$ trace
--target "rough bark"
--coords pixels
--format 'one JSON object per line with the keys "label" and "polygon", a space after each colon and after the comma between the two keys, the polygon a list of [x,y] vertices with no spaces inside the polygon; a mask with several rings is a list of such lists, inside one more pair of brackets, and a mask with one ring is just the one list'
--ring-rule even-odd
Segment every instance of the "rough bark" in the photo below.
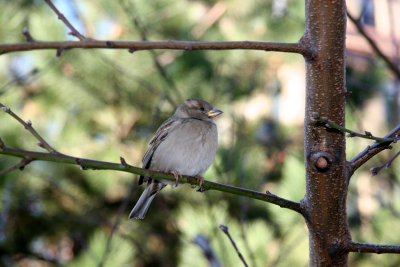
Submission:
{"label": "rough bark", "polygon": [[313,117],[318,116],[326,117],[340,125],[345,125],[345,44],[346,22],[346,9],[344,0],[306,0],[306,29],[302,39],[302,43],[314,50],[316,56],[311,59],[306,59],[306,82],[305,141],[306,175],[306,194],[301,203],[303,211],[309,231],[310,266],[347,266],[348,253],[343,249],[351,240],[346,214],[347,180],[345,146],[345,136],[343,132],[331,130],[317,124]]}

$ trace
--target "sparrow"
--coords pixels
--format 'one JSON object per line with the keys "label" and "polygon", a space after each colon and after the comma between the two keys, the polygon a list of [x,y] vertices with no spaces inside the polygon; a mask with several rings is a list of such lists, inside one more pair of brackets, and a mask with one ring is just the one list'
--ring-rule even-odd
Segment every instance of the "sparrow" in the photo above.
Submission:
{"label": "sparrow", "polygon": [[[151,140],[149,149],[145,154],[142,160],[142,168],[157,171],[172,173],[176,179],[176,184],[180,175],[194,176],[199,178],[201,187],[202,180],[202,175],[209,168],[213,161],[218,147],[218,137],[217,126],[214,118],[224,112],[215,108],[207,101],[197,98],[193,98],[185,101],[178,107],[173,115],[161,124],[156,132],[155,137]],[[164,180],[156,180],[149,177],[140,176],[139,185],[147,181],[147,186],[129,215],[129,219],[144,219],[150,205],[158,192],[172,182]]]}

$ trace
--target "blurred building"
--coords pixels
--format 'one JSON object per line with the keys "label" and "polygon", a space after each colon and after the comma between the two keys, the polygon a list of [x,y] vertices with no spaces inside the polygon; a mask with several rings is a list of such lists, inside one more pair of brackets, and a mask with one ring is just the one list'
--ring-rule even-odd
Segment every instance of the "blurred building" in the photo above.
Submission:
{"label": "blurred building", "polygon": [[[400,44],[400,0],[347,0],[348,12],[362,23],[365,31],[376,43],[383,53],[394,61],[399,60],[400,56],[399,52]],[[359,34],[359,32],[353,23],[349,19],[347,26],[347,35],[346,46],[349,51],[368,57],[375,55],[373,50],[364,37]]]}
{"label": "blurred building", "polygon": [[[400,66],[400,0],[348,0],[347,3],[348,12],[361,23],[366,33],[375,42],[378,47],[391,61]],[[367,82],[358,80],[348,72],[348,87],[351,87],[351,81],[358,83],[358,87],[361,88],[359,94],[368,95],[368,90],[372,91],[372,96],[368,96],[368,98],[362,106],[364,115],[360,125],[365,130],[369,129],[377,134],[381,134],[387,121],[394,125],[399,124],[400,112],[400,80],[393,75],[390,71],[387,71],[389,78],[377,86]],[[285,124],[295,124],[300,125],[304,122],[305,88],[305,73],[302,63],[294,64],[291,62],[290,64],[281,66],[278,71],[278,78],[281,83],[281,93],[278,101],[279,110],[277,114],[273,114],[274,118]],[[374,59],[378,57],[374,50],[350,19],[348,18],[346,43],[347,55],[346,61],[348,66],[356,72],[363,72],[366,76],[376,62]],[[353,95],[348,98],[357,98]],[[380,64],[385,67],[384,63]]]}
{"label": "blurred building", "polygon": [[[400,0],[347,0],[348,12],[361,23],[366,34],[370,37],[385,56],[399,68],[400,64]],[[389,127],[392,127],[400,122],[400,77],[398,77],[392,72],[388,71],[388,78],[376,91],[374,98],[370,101],[374,106],[365,107],[373,112],[371,115],[375,113],[374,118],[365,117],[363,124],[366,127],[379,127],[379,125],[389,121]],[[368,69],[373,62],[372,59],[377,57],[376,53],[363,35],[361,35],[355,24],[348,19],[346,44],[347,48],[347,64],[352,68],[359,71],[368,71]],[[380,115],[374,110],[384,111]],[[372,122],[376,118],[378,121]]]}

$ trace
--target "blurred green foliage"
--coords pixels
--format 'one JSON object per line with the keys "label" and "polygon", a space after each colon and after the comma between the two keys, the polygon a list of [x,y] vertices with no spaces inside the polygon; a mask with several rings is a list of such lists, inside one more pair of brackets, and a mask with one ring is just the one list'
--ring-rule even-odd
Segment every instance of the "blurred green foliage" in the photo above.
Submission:
{"label": "blurred green foliage", "polygon": [[[214,164],[205,175],[207,179],[262,191],[268,190],[288,199],[299,201],[305,193],[302,123],[282,124],[276,115],[279,105],[261,106],[271,116],[259,115],[250,120],[245,113],[254,93],[260,93],[275,103],[280,95],[280,83],[277,74],[283,65],[302,62],[302,58],[294,55],[248,51],[146,51],[130,53],[122,50],[73,50],[63,52],[58,58],[55,51],[34,51],[0,56],[0,101],[26,120],[31,120],[36,130],[54,147],[65,154],[115,162],[122,156],[130,163],[139,166],[149,140],[162,121],[169,117],[180,102],[191,97],[203,97],[225,112],[219,121],[220,145]],[[227,238],[217,226],[225,224],[250,266],[307,266],[308,235],[304,222],[297,214],[262,202],[216,192],[197,193],[187,185],[174,190],[168,187],[157,197],[144,221],[128,221],[126,209],[110,241],[112,229],[124,199],[129,196],[128,210],[139,197],[142,188],[136,187],[132,196],[128,195],[128,188],[137,178],[127,174],[108,171],[83,171],[76,167],[34,161],[22,171],[12,171],[0,177],[0,266],[31,266],[36,263],[43,266],[207,266],[207,260],[193,240],[200,234],[207,238],[219,262],[224,266],[242,266]],[[304,7],[302,1],[220,1],[154,1],[132,0],[108,1],[104,0],[72,1],[53,1],[71,22],[86,36],[101,39],[136,40],[252,40],[296,42],[304,32]],[[385,154],[380,158],[375,159],[351,180],[348,212],[354,240],[381,243],[399,243],[400,227],[396,227],[399,205],[398,165],[369,181],[374,191],[369,200],[377,206],[369,213],[360,210],[360,186],[358,182],[371,166],[376,166],[389,157]],[[43,1],[3,0],[0,16],[0,43],[25,42],[22,32],[25,26],[36,40],[74,40],[66,28]],[[353,93],[349,98],[348,126],[358,130],[366,102],[383,92],[378,90],[386,79],[385,71],[371,67],[361,73],[349,66],[348,72]],[[0,136],[9,147],[38,150],[37,141],[9,116],[0,113]],[[351,266],[393,266],[400,263],[399,256],[351,254]],[[354,156],[366,145],[366,141],[350,140],[348,147],[349,156]],[[18,159],[0,156],[0,171],[17,163]],[[378,134],[384,134],[388,128],[384,126]]]}

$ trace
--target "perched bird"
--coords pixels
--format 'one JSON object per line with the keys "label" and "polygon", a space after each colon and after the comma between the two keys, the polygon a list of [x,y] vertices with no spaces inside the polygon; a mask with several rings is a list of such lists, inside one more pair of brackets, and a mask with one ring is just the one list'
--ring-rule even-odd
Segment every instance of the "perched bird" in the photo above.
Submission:
{"label": "perched bird", "polygon": [[[176,179],[182,175],[194,176],[199,177],[207,170],[214,160],[218,144],[218,137],[217,128],[214,118],[223,112],[213,107],[210,103],[198,98],[193,98],[185,101],[178,107],[172,116],[161,124],[154,137],[150,143],[150,147],[142,159],[143,168],[157,171],[173,173]],[[139,180],[139,185],[148,180],[147,186],[129,215],[129,219],[143,219],[152,201],[158,192],[172,182],[164,180],[156,180],[141,176]]]}

